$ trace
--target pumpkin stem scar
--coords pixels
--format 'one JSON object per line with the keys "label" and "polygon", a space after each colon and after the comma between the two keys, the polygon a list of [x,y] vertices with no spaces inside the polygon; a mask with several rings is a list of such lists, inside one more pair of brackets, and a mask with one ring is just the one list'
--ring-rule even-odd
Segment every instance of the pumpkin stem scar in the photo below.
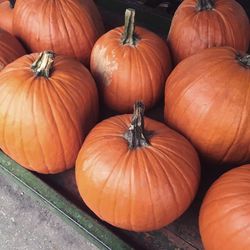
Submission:
{"label": "pumpkin stem scar", "polygon": [[250,68],[250,55],[247,54],[243,56],[239,54],[238,55],[237,53],[236,58],[239,62],[239,63],[245,67]]}
{"label": "pumpkin stem scar", "polygon": [[211,10],[213,9],[215,4],[214,1],[215,0],[197,0],[196,9],[198,11]]}
{"label": "pumpkin stem scar", "polygon": [[135,29],[135,10],[133,9],[126,9],[125,14],[125,18],[124,31],[122,35],[122,44],[125,45],[135,46],[138,40],[138,38],[135,33],[134,31]]}
{"label": "pumpkin stem scar", "polygon": [[139,147],[144,147],[149,145],[149,142],[145,135],[144,126],[144,116],[143,118],[145,108],[143,102],[139,101],[137,101],[134,105],[134,112],[131,120],[131,124],[130,126],[124,135],[124,137],[128,142],[129,148],[132,149]]}
{"label": "pumpkin stem scar", "polygon": [[31,65],[31,69],[32,69],[36,76],[42,76],[48,78],[50,77],[50,75],[52,68],[54,60],[55,55],[54,52],[50,51],[45,51],[41,53],[40,53],[38,57],[35,62]]}
{"label": "pumpkin stem scar", "polygon": [[10,8],[13,9],[15,5],[16,0],[9,0]]}

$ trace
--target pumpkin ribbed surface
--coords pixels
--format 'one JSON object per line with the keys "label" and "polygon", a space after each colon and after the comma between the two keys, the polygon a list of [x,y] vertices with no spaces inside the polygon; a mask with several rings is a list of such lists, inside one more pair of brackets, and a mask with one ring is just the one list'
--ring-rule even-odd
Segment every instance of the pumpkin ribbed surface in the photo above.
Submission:
{"label": "pumpkin ribbed surface", "polygon": [[107,107],[120,113],[128,113],[132,111],[133,104],[138,100],[142,100],[147,109],[153,107],[162,95],[164,89],[165,81],[172,68],[171,60],[168,48],[165,42],[155,34],[144,28],[131,25],[134,30],[133,34],[125,41],[124,36],[125,30],[129,28],[126,26],[116,28],[103,35],[96,43],[91,54],[91,71],[98,84],[103,101]]}
{"label": "pumpkin ribbed surface", "polygon": [[[238,50],[246,52],[248,48],[250,36],[249,21],[246,13],[241,5],[236,0],[184,0],[177,9],[173,18],[168,36],[168,43],[175,65],[185,58],[198,52],[206,48],[222,46],[230,46]],[[198,3],[205,8],[203,9],[198,9]]]}
{"label": "pumpkin ribbed surface", "polygon": [[97,120],[98,110],[98,99],[96,86],[94,81],[88,70],[79,62],[71,58],[60,56],[56,56],[50,78],[36,76],[31,69],[31,65],[39,54],[32,54],[20,58],[7,66],[0,74],[0,148],[8,155],[24,167],[42,173],[55,173],[63,171],[74,166],[75,160],[82,143],[85,135]]}
{"label": "pumpkin ribbed surface", "polygon": [[19,57],[23,56],[25,54],[25,50],[16,38],[7,32],[3,30],[0,29],[0,71],[8,64],[13,61]]}
{"label": "pumpkin ribbed surface", "polygon": [[250,165],[245,165],[238,168],[236,168],[226,173],[217,180],[210,188],[206,195],[201,208],[199,219],[200,231],[203,243],[206,250],[230,250],[228,249],[240,250],[249,249],[250,245]]}
{"label": "pumpkin ribbed surface", "polygon": [[17,37],[20,38],[30,51],[35,52],[40,52],[44,50],[53,50],[55,53],[60,54],[73,56],[82,61],[85,65],[89,65],[89,60],[92,47],[99,36],[105,31],[100,16],[96,7],[92,0],[56,0],[52,1],[42,0],[38,1],[34,0],[25,1],[21,0],[17,0],[14,8],[13,25],[14,32]]}
{"label": "pumpkin ribbed surface", "polygon": [[[212,160],[216,163],[245,163],[250,160],[250,132],[249,128],[250,120],[250,79],[249,56],[241,55],[232,48],[213,48],[207,49],[182,61],[171,73],[166,83],[165,96],[165,118],[167,123],[172,127],[176,129],[187,137],[201,154],[207,158]],[[245,58],[246,62],[240,62]]]}
{"label": "pumpkin ribbed surface", "polygon": [[194,149],[188,141],[183,137],[167,127],[163,124],[145,117],[145,134],[149,139],[149,146],[132,149],[128,148],[128,143],[124,138],[124,134],[129,128],[131,115],[122,115],[107,119],[98,124],[88,135],[78,156],[76,164],[76,178],[79,191],[87,206],[102,219],[113,225],[124,229],[136,231],[146,231],[158,229],[173,221],[185,211],[192,201],[196,193],[198,186],[200,173],[199,164],[199,160]]}
{"label": "pumpkin ribbed surface", "polygon": [[0,28],[12,34],[13,34],[12,22],[13,18],[13,10],[10,6],[10,2],[8,1],[3,1],[1,2],[0,3]]}

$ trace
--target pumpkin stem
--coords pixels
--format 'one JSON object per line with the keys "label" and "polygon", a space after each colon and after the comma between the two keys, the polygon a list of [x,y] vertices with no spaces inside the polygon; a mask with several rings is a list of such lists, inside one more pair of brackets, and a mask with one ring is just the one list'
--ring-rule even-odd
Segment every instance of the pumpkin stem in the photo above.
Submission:
{"label": "pumpkin stem", "polygon": [[235,57],[237,57],[237,59],[241,65],[246,66],[244,67],[250,68],[250,55],[247,54],[243,56],[239,54]]}
{"label": "pumpkin stem", "polygon": [[135,10],[133,9],[126,9],[125,14],[125,18],[124,31],[122,37],[122,44],[124,45],[126,44],[132,46],[136,45],[137,40],[135,32],[134,33],[135,27]]}
{"label": "pumpkin stem", "polygon": [[131,120],[131,124],[128,130],[125,134],[124,136],[125,138],[128,142],[129,148],[132,149],[139,147],[144,147],[149,145],[149,142],[145,135],[144,126],[144,116],[143,118],[145,108],[143,102],[139,101],[137,101],[134,105],[134,112]]}
{"label": "pumpkin stem", "polygon": [[54,60],[55,55],[54,52],[50,51],[45,51],[41,53],[40,53],[38,57],[35,62],[31,65],[31,69],[32,69],[36,76],[43,76],[47,78],[51,77],[50,76],[50,74]]}
{"label": "pumpkin stem", "polygon": [[15,5],[16,0],[9,0],[10,8],[13,9]]}
{"label": "pumpkin stem", "polygon": [[215,0],[197,0],[197,2],[196,7],[197,11],[212,10],[213,9],[215,4],[214,1]]}

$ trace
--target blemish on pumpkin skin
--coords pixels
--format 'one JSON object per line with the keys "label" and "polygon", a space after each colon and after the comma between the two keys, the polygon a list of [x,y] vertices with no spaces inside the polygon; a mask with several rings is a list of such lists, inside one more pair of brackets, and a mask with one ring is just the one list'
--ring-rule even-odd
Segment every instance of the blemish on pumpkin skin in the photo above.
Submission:
{"label": "blemish on pumpkin skin", "polygon": [[115,55],[113,50],[112,53],[112,59],[110,58],[106,55],[107,49],[105,47],[97,45],[95,49],[94,58],[93,56],[94,65],[93,69],[94,67],[93,73],[97,81],[101,84],[105,86],[109,86],[112,81],[113,72],[118,69],[118,64],[115,59]]}

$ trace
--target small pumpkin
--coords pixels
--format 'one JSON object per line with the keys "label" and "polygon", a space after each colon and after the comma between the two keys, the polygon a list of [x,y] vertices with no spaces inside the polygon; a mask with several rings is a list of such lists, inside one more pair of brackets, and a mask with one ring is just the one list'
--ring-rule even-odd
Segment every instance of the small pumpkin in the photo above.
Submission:
{"label": "small pumpkin", "polygon": [[124,27],[118,27],[106,33],[96,42],[91,54],[91,71],[98,85],[100,92],[100,96],[105,104],[108,108],[117,112],[124,113],[130,112],[136,100],[143,100],[147,108],[152,108],[162,95],[164,88],[165,81],[172,68],[171,61],[168,48],[165,42],[155,34],[144,28],[135,26],[135,10],[131,9],[127,9],[125,15],[125,23]]}
{"label": "small pumpkin", "polygon": [[6,31],[0,29],[0,71],[8,64],[13,61],[19,57],[23,56],[25,54],[25,50],[16,38]]}
{"label": "small pumpkin", "polygon": [[165,121],[171,126],[188,138],[195,147],[205,158],[213,161],[215,165],[219,165],[228,164],[232,165],[249,162],[250,158],[250,149],[249,145],[250,137],[250,131],[249,127],[250,121],[250,55],[237,52],[235,49],[228,47],[222,48],[214,48],[206,49],[197,54],[187,58],[177,65],[170,75],[166,83],[165,96]]}
{"label": "small pumpkin", "polygon": [[13,34],[12,22],[13,18],[13,10],[15,2],[16,1],[11,0],[9,1],[5,0],[0,2],[0,28],[12,34]]}
{"label": "small pumpkin", "polygon": [[173,18],[167,40],[175,64],[179,63],[183,59],[200,51],[206,48],[222,46],[230,46],[240,51],[246,52],[248,48],[250,35],[248,17],[242,6],[234,0],[184,0],[179,6],[176,11]]}
{"label": "small pumpkin", "polygon": [[15,35],[26,45],[29,51],[34,52],[38,52],[46,50],[52,50],[56,53],[75,57],[86,65],[89,65],[90,54],[93,46],[98,37],[104,32],[103,24],[99,13],[93,1],[91,0],[56,0],[52,1],[42,0],[38,1],[34,0],[25,1],[21,0],[17,0],[15,4],[13,19],[13,27]]}
{"label": "small pumpkin", "polygon": [[18,59],[5,67],[0,73],[0,148],[8,155],[18,163],[31,170],[41,173],[58,173],[73,167],[79,150],[86,134],[97,120],[98,110],[98,100],[97,89],[94,80],[88,70],[79,62],[72,58],[58,55],[56,56],[51,52],[47,51],[40,54],[36,53],[24,56]]}
{"label": "small pumpkin", "polygon": [[101,122],[92,129],[84,142],[76,161],[76,180],[79,191],[84,201],[91,210],[103,220],[117,227],[134,231],[148,231],[158,229],[172,222],[186,210],[192,201],[196,193],[198,187],[200,175],[200,169],[199,160],[196,152],[193,147],[185,138],[162,123],[143,116],[144,106],[141,102],[136,102],[133,116],[127,114],[112,117]]}
{"label": "small pumpkin", "polygon": [[202,204],[199,217],[199,225],[202,241],[206,250],[230,250],[228,249],[238,250],[249,249],[250,243],[250,165],[248,164],[234,169],[224,174],[211,186],[206,195]]}

